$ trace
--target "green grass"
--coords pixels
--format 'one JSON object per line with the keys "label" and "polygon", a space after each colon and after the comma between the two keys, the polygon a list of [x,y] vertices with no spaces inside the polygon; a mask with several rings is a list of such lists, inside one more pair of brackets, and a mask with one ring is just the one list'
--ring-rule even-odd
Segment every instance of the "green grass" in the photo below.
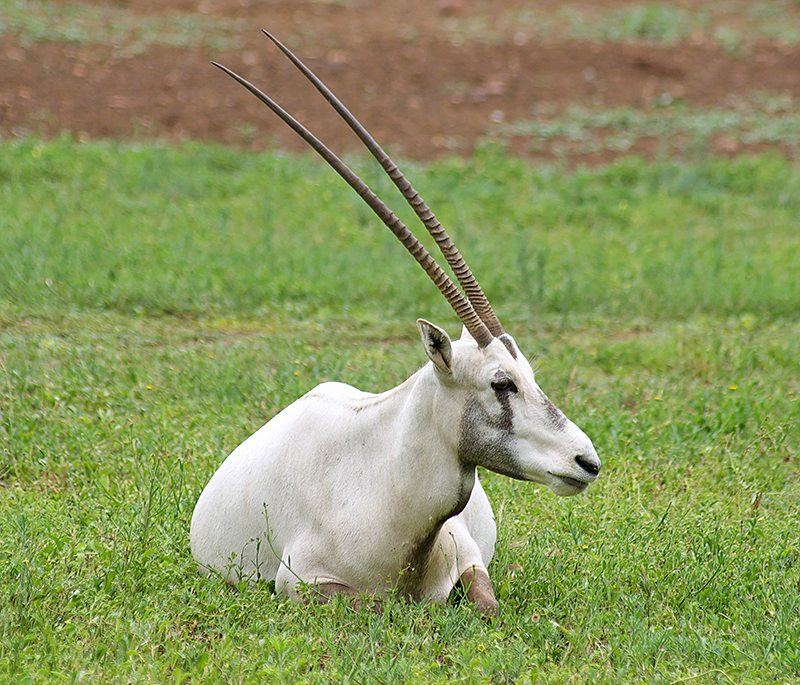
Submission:
{"label": "green grass", "polygon": [[611,10],[598,16],[585,14],[566,5],[560,13],[569,23],[569,35],[576,38],[592,40],[638,40],[670,45],[694,36],[702,36],[720,44],[736,55],[744,42],[750,40],[776,39],[785,44],[794,44],[800,41],[800,18],[793,3],[784,0],[775,2],[704,2],[701,8],[689,10],[666,3],[629,6]]}
{"label": "green grass", "polygon": [[[214,313],[355,317],[360,320],[412,319],[421,313],[444,317],[447,307],[409,256],[401,253],[389,231],[379,229],[369,210],[333,173],[309,157],[289,162],[277,154],[258,156],[220,148],[188,146],[178,150],[159,146],[100,144],[77,146],[65,138],[48,144],[31,140],[5,143],[0,161],[0,201],[7,210],[0,217],[5,249],[0,264],[0,300],[26,309],[95,308],[117,312],[198,316]],[[450,228],[504,317],[531,318],[543,313],[576,316],[683,318],[699,314],[731,316],[748,311],[760,319],[791,316],[797,312],[796,270],[800,264],[800,241],[796,220],[800,210],[800,173],[779,157],[652,165],[632,158],[600,171],[578,171],[567,177],[556,167],[536,169],[490,145],[469,161],[449,160],[430,168],[411,168],[418,187]],[[353,160],[368,182],[394,201],[409,224],[414,217],[374,166]]]}
{"label": "green grass", "polygon": [[512,9],[484,14],[473,13],[467,18],[441,18],[441,26],[450,41],[459,44],[469,39],[495,44],[511,41],[523,43],[529,39],[643,42],[665,45],[674,45],[688,39],[700,39],[718,44],[735,57],[745,57],[742,48],[745,43],[761,40],[775,40],[788,46],[800,42],[800,15],[797,11],[797,3],[790,0],[763,2],[714,0],[696,8],[677,7],[674,3],[632,3],[612,9],[587,8],[579,3],[563,3],[556,11],[544,11],[534,8]]}
{"label": "green grass", "polygon": [[[534,8],[514,9],[483,14],[475,10],[466,17],[431,16],[431,26],[436,33],[442,33],[453,43],[461,44],[468,40],[496,43],[527,41],[531,37],[550,40],[639,41],[669,45],[699,37],[722,46],[732,55],[744,58],[743,45],[754,40],[775,40],[788,46],[800,43],[800,14],[795,0],[772,0],[768,2],[737,0],[713,0],[698,8],[687,9],[670,3],[632,4],[608,10],[587,9],[579,4],[565,3],[556,11],[543,12]],[[240,21],[180,12],[156,18],[132,14],[123,6],[49,2],[45,0],[0,0],[0,34],[18,34],[23,44],[50,41],[113,45],[118,52],[137,53],[154,44],[184,47],[198,44],[217,50],[241,47],[235,34],[244,28]],[[410,41],[418,35],[418,29],[408,26],[403,32]],[[352,7],[351,1],[316,0],[322,3]]]}
{"label": "green grass", "polygon": [[729,108],[695,109],[665,92],[647,109],[618,108],[592,111],[582,107],[571,107],[563,114],[555,115],[542,104],[532,119],[492,125],[487,131],[490,137],[501,140],[514,139],[529,139],[528,148],[534,152],[546,152],[556,157],[604,152],[625,153],[644,140],[657,140],[664,153],[674,148],[704,155],[715,141],[724,138],[729,145],[779,145],[796,153],[800,152],[800,106],[787,96],[743,98],[737,105]]}
{"label": "green grass", "polygon": [[[774,156],[650,165],[634,160],[566,176],[484,148],[473,161],[453,160],[407,169],[416,185],[453,233],[509,329],[536,360],[540,385],[592,438],[605,464],[599,481],[583,496],[562,500],[540,488],[483,473],[499,524],[498,550],[490,568],[502,613],[493,626],[481,622],[469,606],[415,606],[390,598],[378,612],[355,611],[345,604],[305,607],[273,598],[267,585],[233,591],[194,572],[188,547],[188,524],[198,493],[230,450],[282,407],[324,379],[341,380],[375,392],[398,384],[425,358],[412,321],[422,315],[459,330],[428,281],[341,184],[314,160],[196,146],[79,144],[66,139],[0,144],[0,635],[0,683],[358,682],[413,683],[792,683],[800,674],[800,536],[797,531],[800,416],[798,168]],[[366,161],[353,163],[383,195],[388,186]]]}
{"label": "green grass", "polygon": [[124,5],[91,5],[79,3],[54,3],[41,0],[0,0],[0,35],[17,34],[23,46],[40,42],[58,42],[111,45],[117,51],[136,54],[153,44],[181,47],[199,45],[218,50],[241,47],[235,37],[230,34],[242,26],[234,20],[207,17],[195,14],[177,14],[155,18],[135,15],[125,9]]}

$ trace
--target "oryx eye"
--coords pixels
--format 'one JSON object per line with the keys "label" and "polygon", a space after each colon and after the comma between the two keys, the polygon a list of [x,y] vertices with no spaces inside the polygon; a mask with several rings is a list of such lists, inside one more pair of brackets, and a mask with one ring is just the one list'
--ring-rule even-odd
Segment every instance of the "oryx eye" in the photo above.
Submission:
{"label": "oryx eye", "polygon": [[517,393],[518,389],[514,381],[510,378],[505,378],[492,382],[491,385],[492,389],[497,393]]}

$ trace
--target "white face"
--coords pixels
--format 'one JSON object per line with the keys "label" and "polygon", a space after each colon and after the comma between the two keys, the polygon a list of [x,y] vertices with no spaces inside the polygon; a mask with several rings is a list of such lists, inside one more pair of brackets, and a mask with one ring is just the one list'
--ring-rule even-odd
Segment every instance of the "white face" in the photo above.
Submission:
{"label": "white face", "polygon": [[490,470],[515,478],[540,483],[549,487],[555,494],[564,496],[578,494],[598,477],[600,460],[589,438],[553,404],[535,382],[533,370],[510,336],[506,334],[481,350],[467,335],[453,344],[453,381],[467,392],[461,420],[461,433],[459,443],[459,456],[464,463],[480,465]]}

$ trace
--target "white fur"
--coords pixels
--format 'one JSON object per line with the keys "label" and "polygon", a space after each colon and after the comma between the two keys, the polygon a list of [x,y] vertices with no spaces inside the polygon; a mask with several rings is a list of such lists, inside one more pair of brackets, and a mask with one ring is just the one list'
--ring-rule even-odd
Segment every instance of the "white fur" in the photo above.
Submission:
{"label": "white fur", "polygon": [[[577,494],[595,479],[600,462],[588,437],[552,406],[535,383],[532,368],[507,335],[507,345],[498,337],[482,350],[466,332],[453,344],[442,330],[422,320],[418,322],[430,362],[399,386],[380,394],[365,393],[342,383],[323,383],[282,411],[232,452],[211,479],[195,507],[190,533],[192,553],[203,569],[215,569],[231,580],[275,579],[277,592],[296,597],[299,579],[309,584],[335,582],[357,591],[380,593],[395,586],[407,596],[444,601],[462,573],[472,566],[486,570],[494,551],[496,532],[492,508],[474,472],[477,465],[514,477],[546,484],[558,495]],[[518,392],[508,394],[506,414],[492,382],[503,375],[513,380]],[[593,467],[593,474],[576,462],[577,455]],[[502,421],[512,413],[511,431]]]}

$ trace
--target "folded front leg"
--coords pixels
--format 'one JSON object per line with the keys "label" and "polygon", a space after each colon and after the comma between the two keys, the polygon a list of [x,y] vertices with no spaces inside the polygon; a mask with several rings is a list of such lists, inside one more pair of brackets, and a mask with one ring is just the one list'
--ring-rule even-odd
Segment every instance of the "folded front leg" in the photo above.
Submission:
{"label": "folded front leg", "polygon": [[487,571],[483,567],[472,566],[461,574],[459,582],[466,594],[467,599],[476,605],[478,612],[486,619],[493,620],[497,618],[499,606],[496,600],[493,587]]}

